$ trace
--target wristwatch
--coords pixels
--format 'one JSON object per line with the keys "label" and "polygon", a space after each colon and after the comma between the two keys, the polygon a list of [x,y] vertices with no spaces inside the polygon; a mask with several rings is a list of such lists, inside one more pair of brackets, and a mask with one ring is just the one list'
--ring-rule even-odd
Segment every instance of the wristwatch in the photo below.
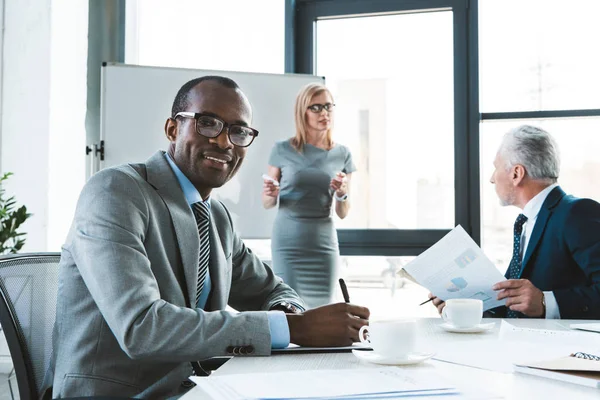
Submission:
{"label": "wristwatch", "polygon": [[300,308],[291,303],[284,301],[281,302],[273,306],[271,309],[278,309],[285,312],[290,313],[298,314],[303,312]]}
{"label": "wristwatch", "polygon": [[337,201],[342,202],[346,201],[348,197],[348,195],[347,193],[340,197],[334,191],[334,197]]}
{"label": "wristwatch", "polygon": [[542,302],[543,312],[541,317],[544,318],[546,317],[546,308],[545,295],[546,294],[542,293]]}

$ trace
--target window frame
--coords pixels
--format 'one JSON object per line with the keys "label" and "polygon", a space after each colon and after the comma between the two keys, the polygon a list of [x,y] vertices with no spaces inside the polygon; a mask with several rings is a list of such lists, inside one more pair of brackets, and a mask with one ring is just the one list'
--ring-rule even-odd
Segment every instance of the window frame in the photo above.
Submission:
{"label": "window frame", "polygon": [[[453,11],[454,81],[454,153],[455,225],[461,224],[478,244],[480,240],[479,146],[479,116],[477,21],[477,2],[472,0],[334,0],[327,1],[308,0],[286,0],[285,11],[286,24],[285,39],[285,72],[314,74],[315,66],[314,52],[317,20],[322,19],[449,10]],[[422,229],[407,230],[397,229],[338,229],[338,238],[341,255],[415,256],[424,251],[448,233],[449,229],[426,230]]]}

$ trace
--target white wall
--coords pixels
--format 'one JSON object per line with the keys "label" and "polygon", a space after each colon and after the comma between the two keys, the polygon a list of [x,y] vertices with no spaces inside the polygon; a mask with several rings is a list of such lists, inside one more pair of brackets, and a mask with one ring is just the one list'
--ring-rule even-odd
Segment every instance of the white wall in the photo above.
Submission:
{"label": "white wall", "polygon": [[51,0],[5,0],[3,61],[2,104],[2,128],[1,171],[15,173],[6,186],[8,193],[15,195],[19,203],[27,205],[28,210],[36,214],[26,222],[23,229],[28,232],[27,241],[27,250],[46,250],[48,215],[48,167],[50,75],[50,11]]}
{"label": "white wall", "polygon": [[4,20],[1,123],[0,171],[14,173],[6,187],[8,193],[15,195],[19,205],[24,203],[33,215],[23,226],[22,230],[28,233],[24,251],[58,251],[65,237],[74,209],[74,202],[84,182],[85,171],[84,156],[85,131],[81,121],[85,114],[87,39],[87,2],[75,0],[4,0]]}

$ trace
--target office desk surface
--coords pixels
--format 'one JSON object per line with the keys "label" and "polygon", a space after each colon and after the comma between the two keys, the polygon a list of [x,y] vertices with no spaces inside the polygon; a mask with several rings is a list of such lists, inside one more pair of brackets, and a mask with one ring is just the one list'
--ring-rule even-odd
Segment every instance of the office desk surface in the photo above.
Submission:
{"label": "office desk surface", "polygon": [[[600,399],[600,390],[559,381],[517,373],[504,373],[432,360],[413,366],[403,366],[398,368],[410,368],[431,369],[459,388],[479,387],[484,388],[487,393],[517,400],[566,398],[582,400],[591,399]],[[285,354],[266,357],[234,357],[212,374],[218,376],[258,372],[333,369],[376,368],[381,366],[362,361],[350,353],[327,353],[323,354]],[[438,326],[444,321],[438,318],[417,319],[421,339],[428,342],[433,349],[459,342],[472,342],[497,338],[500,330],[500,319],[485,319],[484,322],[496,322],[494,329],[482,334],[464,334],[448,333]],[[511,324],[525,328],[560,330],[568,329],[570,323],[593,321],[557,320],[518,319],[520,320],[509,320]],[[184,400],[208,398],[200,389],[195,388],[181,398]],[[600,334],[598,334],[598,347],[600,347]]]}

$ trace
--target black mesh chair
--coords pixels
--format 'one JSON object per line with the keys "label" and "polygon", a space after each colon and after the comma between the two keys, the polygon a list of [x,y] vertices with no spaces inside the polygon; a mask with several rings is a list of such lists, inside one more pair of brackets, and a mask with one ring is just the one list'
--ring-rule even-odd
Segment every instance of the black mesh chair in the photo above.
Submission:
{"label": "black mesh chair", "polygon": [[[11,355],[17,382],[20,400],[39,399],[44,377],[52,356],[52,335],[56,312],[58,264],[60,259],[60,253],[32,253],[0,256],[0,324],[4,332]],[[9,379],[10,391],[14,390]]]}

